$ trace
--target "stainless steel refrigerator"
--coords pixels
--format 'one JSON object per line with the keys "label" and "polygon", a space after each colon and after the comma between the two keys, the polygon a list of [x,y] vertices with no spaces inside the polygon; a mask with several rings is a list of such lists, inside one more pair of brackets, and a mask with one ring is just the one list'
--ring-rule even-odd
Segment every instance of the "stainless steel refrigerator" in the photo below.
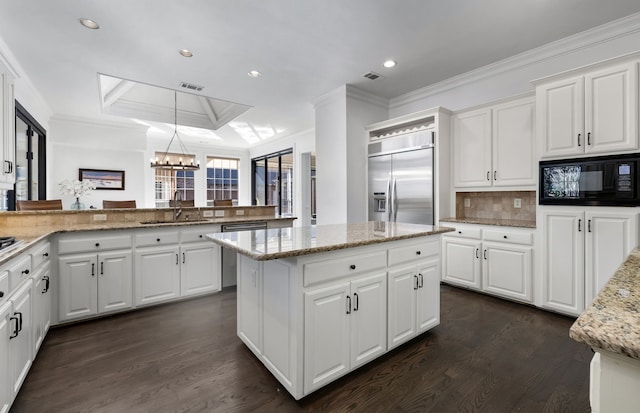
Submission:
{"label": "stainless steel refrigerator", "polygon": [[369,221],[385,221],[433,225],[434,219],[434,131],[429,129],[417,132],[413,132],[370,144],[368,152],[368,173]]}

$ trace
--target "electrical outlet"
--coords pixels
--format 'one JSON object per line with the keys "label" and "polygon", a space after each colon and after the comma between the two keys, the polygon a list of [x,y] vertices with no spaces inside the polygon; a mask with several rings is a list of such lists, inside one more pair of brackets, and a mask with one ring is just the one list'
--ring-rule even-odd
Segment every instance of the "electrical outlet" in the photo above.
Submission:
{"label": "electrical outlet", "polygon": [[244,210],[237,210],[235,212],[237,217],[238,216],[242,216],[246,213],[245,212]]}
{"label": "electrical outlet", "polygon": [[215,217],[224,217],[225,215],[225,211],[223,210],[215,210],[214,213]]}
{"label": "electrical outlet", "polygon": [[107,221],[107,215],[105,214],[94,214],[93,216],[93,220],[96,221]]}
{"label": "electrical outlet", "polygon": [[214,215],[213,211],[211,210],[205,210],[202,213],[204,218],[205,217],[213,217]]}
{"label": "electrical outlet", "polygon": [[514,198],[514,208],[521,208],[521,199],[519,198]]}
{"label": "electrical outlet", "polygon": [[464,207],[470,207],[470,198],[464,198]]}

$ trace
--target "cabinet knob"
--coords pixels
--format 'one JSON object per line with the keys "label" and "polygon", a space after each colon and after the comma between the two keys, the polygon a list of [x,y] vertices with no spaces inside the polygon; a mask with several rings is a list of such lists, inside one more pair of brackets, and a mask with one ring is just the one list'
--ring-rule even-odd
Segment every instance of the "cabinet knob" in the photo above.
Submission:
{"label": "cabinet knob", "polygon": [[506,239],[507,239],[507,235],[504,235],[503,238]]}
{"label": "cabinet knob", "polygon": [[4,296],[4,291],[0,291],[0,298]]}
{"label": "cabinet knob", "polygon": [[95,242],[95,247],[99,247],[100,245],[100,244],[98,241],[96,244]]}
{"label": "cabinet knob", "polygon": [[352,264],[351,263],[350,268],[351,270],[355,270],[356,269],[356,265]]}
{"label": "cabinet knob", "polygon": [[421,251],[419,249],[417,252],[416,250],[416,255],[421,255]]}
{"label": "cabinet knob", "polygon": [[30,273],[29,269],[26,269],[22,271],[22,273],[28,275]]}
{"label": "cabinet knob", "polygon": [[43,252],[43,257],[48,257],[49,255],[48,251],[47,253],[46,251],[44,254]]}
{"label": "cabinet knob", "polygon": [[156,240],[157,242],[161,242],[159,241],[162,239],[158,238]]}
{"label": "cabinet knob", "polygon": [[459,234],[462,234],[462,231],[458,231]]}
{"label": "cabinet knob", "polygon": [[203,238],[203,235],[201,234],[200,233],[199,238]]}

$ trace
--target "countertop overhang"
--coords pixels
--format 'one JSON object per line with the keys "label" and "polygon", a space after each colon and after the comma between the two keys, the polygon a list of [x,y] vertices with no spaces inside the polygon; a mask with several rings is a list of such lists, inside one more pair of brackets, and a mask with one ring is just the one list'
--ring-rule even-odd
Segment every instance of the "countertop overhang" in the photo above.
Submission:
{"label": "countertop overhang", "polygon": [[325,225],[232,232],[207,234],[207,238],[224,247],[229,248],[258,261],[271,260],[325,252],[386,242],[439,234],[453,231],[453,228],[436,226],[371,221],[362,223]]}
{"label": "countertop overhang", "polygon": [[505,226],[523,228],[529,228],[536,229],[536,222],[534,221],[507,219],[479,218],[457,218],[451,217],[449,218],[443,218],[439,220],[442,222],[458,223],[473,224],[485,225],[500,226]]}
{"label": "countertop overhang", "polygon": [[603,288],[591,304],[580,316],[571,327],[569,335],[573,340],[584,343],[595,349],[600,349],[630,357],[636,359],[640,359],[640,247],[636,247]]}

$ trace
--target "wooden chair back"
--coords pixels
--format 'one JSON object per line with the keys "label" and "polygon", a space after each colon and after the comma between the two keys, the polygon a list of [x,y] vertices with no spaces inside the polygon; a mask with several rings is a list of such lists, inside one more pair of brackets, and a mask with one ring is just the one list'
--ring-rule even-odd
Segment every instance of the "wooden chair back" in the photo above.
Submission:
{"label": "wooden chair back", "polygon": [[222,199],[218,200],[214,200],[214,206],[233,206],[233,200],[231,199]]}
{"label": "wooden chair back", "polygon": [[[183,207],[195,207],[194,200],[180,200],[182,201],[178,201],[178,205],[179,205]],[[174,200],[170,200],[169,202],[169,206],[172,207],[174,207],[176,203]]]}
{"label": "wooden chair back", "polygon": [[17,200],[17,210],[20,211],[51,210],[63,210],[61,199],[56,199],[54,200]]}
{"label": "wooden chair back", "polygon": [[113,209],[132,208],[136,208],[136,201],[134,200],[117,201],[109,200],[103,200],[103,209]]}

